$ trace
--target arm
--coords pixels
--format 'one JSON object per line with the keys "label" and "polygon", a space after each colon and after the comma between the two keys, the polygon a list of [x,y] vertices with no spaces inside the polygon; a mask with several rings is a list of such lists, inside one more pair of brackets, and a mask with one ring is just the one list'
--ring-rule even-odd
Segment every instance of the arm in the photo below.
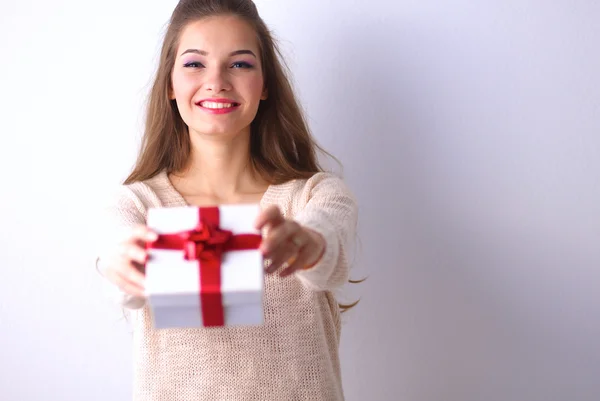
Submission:
{"label": "arm", "polygon": [[294,218],[300,225],[319,234],[325,240],[325,250],[322,256],[315,265],[306,270],[298,270],[294,273],[306,287],[316,290],[331,290],[341,286],[347,282],[349,276],[350,258],[349,254],[355,239],[358,214],[358,208],[356,199],[341,179],[330,174],[320,173],[308,180],[300,198],[300,202],[306,202]]}
{"label": "arm", "polygon": [[123,240],[130,236],[134,227],[145,224],[145,220],[146,208],[131,189],[127,187],[121,187],[110,205],[105,209],[100,222],[100,248],[96,262],[96,267],[98,271],[103,277],[106,291],[110,299],[114,300],[119,305],[128,309],[137,309],[142,308],[145,304],[145,297],[131,295],[124,291],[108,279],[106,273],[108,267],[109,261],[115,260],[114,256],[121,251],[119,247]]}

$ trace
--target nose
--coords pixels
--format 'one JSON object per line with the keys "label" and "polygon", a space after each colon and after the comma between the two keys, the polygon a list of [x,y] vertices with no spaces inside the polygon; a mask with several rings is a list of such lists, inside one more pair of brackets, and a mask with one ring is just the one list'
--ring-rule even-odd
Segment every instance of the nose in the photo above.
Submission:
{"label": "nose", "polygon": [[227,78],[227,72],[217,68],[215,68],[211,71],[207,71],[205,76],[205,80],[203,85],[204,89],[214,94],[222,92],[231,90],[231,84]]}

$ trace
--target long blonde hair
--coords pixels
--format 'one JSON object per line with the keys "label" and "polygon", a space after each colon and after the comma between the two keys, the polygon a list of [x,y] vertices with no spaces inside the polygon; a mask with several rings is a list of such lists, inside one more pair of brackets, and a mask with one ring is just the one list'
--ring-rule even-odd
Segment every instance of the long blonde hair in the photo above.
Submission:
{"label": "long blonde hair", "polygon": [[[171,77],[181,33],[188,24],[212,16],[236,16],[248,22],[256,32],[262,63],[262,71],[268,98],[261,102],[256,116],[251,125],[250,144],[250,155],[253,168],[270,184],[279,184],[295,179],[309,178],[316,173],[323,171],[317,157],[317,151],[333,157],[316,143],[311,134],[286,72],[281,53],[267,26],[261,18],[254,3],[250,0],[181,0],[172,13],[162,46],[158,68],[150,94],[147,109],[145,128],[140,151],[134,168],[123,184],[150,179],[164,170],[168,173],[180,171],[185,167],[191,152],[191,143],[187,127],[180,115],[175,101],[168,98],[172,88]],[[355,304],[339,305],[343,312]]]}

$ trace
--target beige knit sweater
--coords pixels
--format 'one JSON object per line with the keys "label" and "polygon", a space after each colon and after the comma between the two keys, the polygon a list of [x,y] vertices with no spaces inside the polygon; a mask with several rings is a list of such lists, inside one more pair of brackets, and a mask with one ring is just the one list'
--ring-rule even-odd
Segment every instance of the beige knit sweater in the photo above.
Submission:
{"label": "beige knit sweater", "polygon": [[[113,288],[120,304],[131,312],[134,336],[134,401],[181,401],[204,400],[251,401],[332,401],[343,400],[339,357],[340,323],[339,307],[331,291],[346,283],[349,275],[348,252],[353,243],[357,220],[357,207],[355,199],[342,180],[328,173],[319,173],[307,180],[295,180],[268,188],[261,201],[261,206],[278,205],[286,218],[291,218],[323,235],[327,244],[325,254],[316,267],[282,279],[276,274],[265,276],[264,312],[265,321],[263,326],[154,330],[150,311],[144,300],[126,295]],[[107,244],[115,242],[116,231],[126,229],[135,224],[144,224],[148,207],[164,207],[185,206],[186,202],[170,183],[164,172],[151,179],[122,187],[105,220]]]}

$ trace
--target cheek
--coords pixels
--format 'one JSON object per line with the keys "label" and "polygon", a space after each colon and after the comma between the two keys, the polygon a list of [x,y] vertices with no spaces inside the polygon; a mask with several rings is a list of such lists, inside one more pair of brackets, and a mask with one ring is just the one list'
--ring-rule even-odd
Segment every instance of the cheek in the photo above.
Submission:
{"label": "cheek", "polygon": [[262,94],[264,86],[264,82],[263,77],[259,75],[252,79],[248,82],[248,89],[252,94],[255,97],[260,97]]}
{"label": "cheek", "polygon": [[172,82],[173,92],[175,96],[179,98],[185,96],[194,91],[194,81],[184,74],[173,73],[172,78]]}

